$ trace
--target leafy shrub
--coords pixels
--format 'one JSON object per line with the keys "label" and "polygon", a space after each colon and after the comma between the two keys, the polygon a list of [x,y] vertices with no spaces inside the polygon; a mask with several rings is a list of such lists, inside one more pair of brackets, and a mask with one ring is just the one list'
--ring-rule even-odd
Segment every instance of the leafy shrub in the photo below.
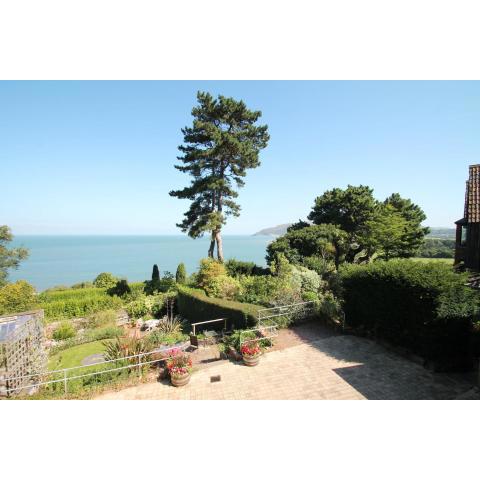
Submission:
{"label": "leafy shrub", "polygon": [[380,261],[364,266],[347,266],[342,271],[344,306],[347,325],[385,339],[392,343],[406,348],[446,368],[466,367],[469,362],[469,348],[474,318],[478,311],[479,297],[477,292],[473,292],[464,285],[467,276],[455,273],[448,266],[441,264],[426,264],[405,260],[394,260],[387,262]]}
{"label": "leafy shrub", "polygon": [[129,294],[131,294],[131,289],[126,279],[122,279],[118,281],[117,281],[115,285],[111,287],[107,290],[107,293],[112,296],[123,297]]}
{"label": "leafy shrub", "polygon": [[187,275],[186,270],[184,263],[180,263],[177,268],[176,273],[176,282],[179,284],[185,284],[186,282]]}
{"label": "leafy shrub", "polygon": [[206,286],[205,285],[205,290],[208,295],[212,297],[234,300],[237,296],[240,289],[240,282],[233,278],[226,275],[223,275],[212,278]]}
{"label": "leafy shrub", "polygon": [[56,340],[65,340],[73,337],[77,334],[71,322],[66,321],[61,323],[59,327],[54,331],[52,337]]}
{"label": "leafy shrub", "polygon": [[223,276],[227,275],[226,269],[224,264],[211,258],[201,259],[199,269],[196,278],[197,286],[205,289],[213,279],[219,276]]}
{"label": "leafy shrub", "polygon": [[95,287],[108,289],[113,287],[117,284],[118,280],[115,276],[108,272],[103,272],[98,275],[93,282],[93,283]]}
{"label": "leafy shrub", "polygon": [[135,300],[129,303],[124,307],[130,318],[139,318],[150,314],[151,309],[151,305],[149,301],[149,297],[145,297]]}
{"label": "leafy shrub", "polygon": [[229,318],[230,324],[237,328],[242,328],[257,324],[257,314],[259,307],[255,305],[208,297],[203,291],[182,286],[178,290],[177,302],[179,314],[188,319],[192,322],[196,322],[221,318]]}
{"label": "leafy shrub", "polygon": [[37,302],[36,293],[34,287],[25,281],[21,280],[14,283],[8,284],[0,288],[0,314],[9,313],[18,313],[29,310],[36,306]]}
{"label": "leafy shrub", "polygon": [[228,274],[233,277],[238,277],[244,275],[250,276],[255,275],[266,275],[270,273],[269,269],[264,268],[257,265],[253,262],[240,261],[235,259],[230,259],[224,264]]}
{"label": "leafy shrub", "polygon": [[125,309],[131,318],[138,318],[146,316],[153,316],[159,318],[163,313],[165,309],[164,307],[166,295],[164,294],[158,294],[149,296],[144,295],[140,296],[135,300],[127,304],[125,307]]}
{"label": "leafy shrub", "polygon": [[269,276],[244,276],[240,277],[240,291],[238,299],[243,302],[262,305],[269,306],[272,298],[276,297],[283,286],[283,284],[279,278],[268,275]]}
{"label": "leafy shrub", "polygon": [[292,266],[291,275],[291,280],[290,280],[292,288],[302,293],[307,292],[318,292],[323,283],[318,273],[312,270],[299,266]]}

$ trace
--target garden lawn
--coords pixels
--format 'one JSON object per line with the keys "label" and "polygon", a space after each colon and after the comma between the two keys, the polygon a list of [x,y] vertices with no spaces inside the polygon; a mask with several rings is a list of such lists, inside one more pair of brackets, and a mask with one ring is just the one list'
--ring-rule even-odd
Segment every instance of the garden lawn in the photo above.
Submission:
{"label": "garden lawn", "polygon": [[54,355],[49,359],[48,366],[48,370],[55,370],[73,367],[81,365],[81,361],[86,357],[93,354],[105,352],[105,346],[103,345],[103,341],[96,341],[75,346],[61,351]]}

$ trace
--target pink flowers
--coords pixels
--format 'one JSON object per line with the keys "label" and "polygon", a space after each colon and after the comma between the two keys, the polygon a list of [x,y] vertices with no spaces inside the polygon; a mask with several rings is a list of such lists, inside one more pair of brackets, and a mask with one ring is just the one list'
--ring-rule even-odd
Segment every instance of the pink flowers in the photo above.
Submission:
{"label": "pink flowers", "polygon": [[259,355],[261,351],[259,344],[256,342],[253,342],[242,345],[241,350],[242,355],[247,356],[251,356],[251,357]]}
{"label": "pink flowers", "polygon": [[191,372],[192,366],[192,361],[189,354],[183,352],[179,349],[173,349],[169,351],[170,357],[166,362],[166,366],[171,376],[176,377],[185,375]]}

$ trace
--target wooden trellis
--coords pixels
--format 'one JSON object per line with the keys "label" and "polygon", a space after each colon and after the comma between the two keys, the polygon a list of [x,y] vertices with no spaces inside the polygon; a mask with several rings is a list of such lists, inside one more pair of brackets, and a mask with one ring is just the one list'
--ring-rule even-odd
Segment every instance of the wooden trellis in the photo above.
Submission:
{"label": "wooden trellis", "polygon": [[18,393],[22,387],[26,389],[39,378],[34,377],[44,371],[46,367],[47,359],[44,343],[43,310],[39,310],[0,317],[0,395],[5,394],[7,390],[15,389]]}

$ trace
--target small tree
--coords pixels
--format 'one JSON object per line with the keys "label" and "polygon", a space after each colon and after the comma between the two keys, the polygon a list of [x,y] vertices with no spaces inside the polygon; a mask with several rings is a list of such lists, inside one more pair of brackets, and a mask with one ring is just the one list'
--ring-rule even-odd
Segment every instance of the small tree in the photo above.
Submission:
{"label": "small tree", "polygon": [[114,287],[117,283],[118,282],[118,278],[117,278],[110,273],[108,272],[101,272],[95,279],[93,283],[94,286],[98,288],[110,288]]}
{"label": "small tree", "polygon": [[9,313],[17,313],[29,310],[35,306],[37,302],[37,296],[34,287],[25,281],[21,280],[14,283],[8,284],[0,288],[0,314]]}
{"label": "small tree", "polygon": [[176,273],[176,282],[179,284],[185,284],[187,275],[186,270],[184,263],[180,263],[177,268]]}
{"label": "small tree", "polygon": [[152,282],[157,283],[160,281],[160,273],[157,264],[154,264],[152,272]]}
{"label": "small tree", "polygon": [[8,269],[15,269],[19,267],[20,262],[28,257],[28,250],[22,247],[10,249],[7,249],[7,244],[13,240],[13,236],[9,227],[5,225],[0,226],[0,286],[7,284]]}

